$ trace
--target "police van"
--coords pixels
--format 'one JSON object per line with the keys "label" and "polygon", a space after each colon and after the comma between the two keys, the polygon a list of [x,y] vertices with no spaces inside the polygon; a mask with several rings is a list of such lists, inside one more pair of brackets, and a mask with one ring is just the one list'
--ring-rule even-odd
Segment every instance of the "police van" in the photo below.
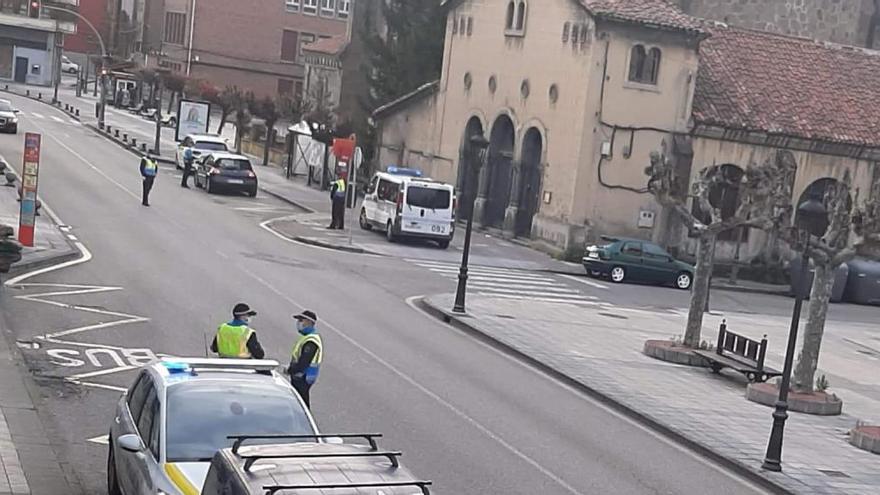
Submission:
{"label": "police van", "polygon": [[389,241],[394,242],[401,238],[421,238],[435,241],[443,249],[447,248],[454,235],[455,190],[453,186],[424,177],[420,171],[408,168],[388,167],[387,172],[379,172],[374,175],[366,189],[359,216],[360,227],[366,231],[375,228],[384,230]]}
{"label": "police van", "polygon": [[[352,493],[376,495],[430,495],[431,481],[417,479],[398,462],[402,452],[380,449],[376,440],[382,434],[348,434],[344,435],[254,435],[229,436],[233,447],[219,450],[213,457],[201,495],[297,495],[347,494]],[[362,438],[369,444],[343,443],[345,439]],[[245,442],[262,444],[244,446]],[[293,443],[272,443],[288,441]]]}

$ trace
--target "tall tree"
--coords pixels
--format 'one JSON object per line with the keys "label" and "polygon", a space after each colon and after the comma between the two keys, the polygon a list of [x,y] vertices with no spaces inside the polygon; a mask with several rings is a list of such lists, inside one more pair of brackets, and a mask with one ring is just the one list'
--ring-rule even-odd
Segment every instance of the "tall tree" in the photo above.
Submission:
{"label": "tall tree", "polygon": [[[792,186],[796,167],[793,156],[786,151],[779,151],[760,165],[750,164],[742,174],[728,174],[723,167],[713,165],[701,170],[692,185],[691,197],[698,207],[699,215],[687,206],[686,190],[689,177],[681,175],[683,171],[668,160],[664,153],[653,152],[646,173],[650,176],[648,188],[660,204],[672,211],[696,237],[698,241],[696,268],[692,283],[692,290],[687,323],[683,343],[689,347],[699,347],[701,340],[702,322],[709,291],[709,287],[714,261],[714,248],[717,237],[721,232],[736,228],[758,228],[764,230],[777,230],[790,220]],[[718,199],[724,189],[735,191],[735,208],[725,214]]]}
{"label": "tall tree", "polygon": [[216,133],[221,134],[228,120],[230,113],[234,111],[238,102],[240,102],[243,97],[242,90],[236,86],[226,86],[222,91],[218,93],[216,103],[221,108],[221,118]]}
{"label": "tall tree", "polygon": [[365,69],[371,91],[366,107],[372,110],[413,90],[425,83],[439,78],[442,65],[446,18],[445,7],[437,0],[371,0],[379,2],[386,30],[377,27],[383,23],[369,20],[365,23],[367,32],[363,33],[368,55]]}
{"label": "tall tree", "polygon": [[245,132],[249,129],[251,123],[252,117],[251,109],[253,108],[255,97],[252,92],[243,93],[239,90],[234,96],[231,107],[234,112],[234,122],[236,127],[235,146],[236,152],[241,153],[242,140]]}
{"label": "tall tree", "polygon": [[836,268],[861,253],[875,258],[880,238],[880,174],[875,174],[868,196],[864,201],[859,201],[858,192],[853,200],[851,173],[847,170],[842,179],[829,185],[824,193],[824,202],[828,217],[828,228],[821,238],[813,238],[810,243],[810,256],[815,268],[802,345],[794,375],[794,387],[801,392],[813,392],[815,383],[815,378],[828,307],[832,293]]}
{"label": "tall tree", "polygon": [[171,113],[176,103],[180,98],[187,86],[188,78],[183,75],[172,73],[164,75],[164,80],[165,88],[170,91],[171,95],[166,113]]}
{"label": "tall tree", "polygon": [[274,144],[274,136],[275,138],[274,126],[282,116],[281,101],[268,96],[256,101],[254,107],[254,114],[265,121],[266,132],[262,166],[267,166],[269,162],[270,149]]}

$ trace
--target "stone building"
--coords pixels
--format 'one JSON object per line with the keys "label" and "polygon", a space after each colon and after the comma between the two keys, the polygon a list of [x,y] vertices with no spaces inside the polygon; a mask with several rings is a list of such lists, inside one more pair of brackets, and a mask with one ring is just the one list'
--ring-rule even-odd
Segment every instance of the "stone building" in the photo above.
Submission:
{"label": "stone building", "polygon": [[[868,184],[880,154],[880,56],[876,52],[714,24],[688,16],[664,0],[555,0],[542,3],[536,16],[528,0],[447,1],[448,17],[442,77],[376,112],[379,163],[418,167],[432,177],[464,186],[463,144],[469,136],[482,132],[490,142],[487,164],[481,171],[474,214],[478,224],[510,236],[530,238],[535,245],[554,251],[582,248],[584,242],[605,234],[646,238],[692,253],[692,241],[646,190],[645,170],[651,152],[665,146],[692,178],[709,166],[726,166],[734,172],[784,151],[798,164],[794,203],[805,191],[812,191],[850,169],[859,188]],[[760,231],[724,235],[718,249],[719,258],[750,257],[765,247]]]}

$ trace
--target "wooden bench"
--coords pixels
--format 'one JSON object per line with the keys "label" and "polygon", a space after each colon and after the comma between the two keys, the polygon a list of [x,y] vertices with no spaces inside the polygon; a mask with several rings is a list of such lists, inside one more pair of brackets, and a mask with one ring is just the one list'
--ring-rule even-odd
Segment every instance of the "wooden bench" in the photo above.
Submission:
{"label": "wooden bench", "polygon": [[745,375],[750,382],[763,382],[772,377],[781,376],[781,372],[764,365],[767,343],[766,336],[759,342],[727,330],[726,320],[720,324],[717,345],[715,351],[698,350],[694,352],[708,361],[713,372],[718,373],[724,368],[729,368]]}

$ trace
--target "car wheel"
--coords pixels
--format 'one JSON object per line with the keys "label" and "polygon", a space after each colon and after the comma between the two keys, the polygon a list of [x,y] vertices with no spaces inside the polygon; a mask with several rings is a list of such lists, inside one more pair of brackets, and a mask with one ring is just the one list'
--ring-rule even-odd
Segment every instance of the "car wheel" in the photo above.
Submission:
{"label": "car wheel", "polygon": [[449,240],[442,240],[438,241],[438,246],[439,244],[440,249],[448,249],[450,242]]}
{"label": "car wheel", "polygon": [[624,268],[620,266],[616,266],[612,268],[610,273],[612,281],[616,283],[622,283],[626,278],[626,272]]}
{"label": "car wheel", "polygon": [[392,221],[389,220],[386,227],[386,237],[389,242],[396,242],[397,238],[394,233],[393,230],[393,225]]}
{"label": "car wheel", "polygon": [[255,198],[257,195],[257,188],[255,187],[247,192],[248,196],[252,198]]}
{"label": "car wheel", "polygon": [[676,278],[676,287],[682,290],[686,290],[690,289],[692,282],[692,274],[685,272],[680,272]]}
{"label": "car wheel", "polygon": [[11,131],[11,133],[16,134],[17,134],[17,126],[14,126]]}
{"label": "car wheel", "polygon": [[108,449],[109,451],[107,465],[107,479],[108,495],[123,495],[119,486],[115,463],[115,458],[113,452],[112,440],[108,444]]}
{"label": "car wheel", "polygon": [[359,225],[361,229],[366,230],[368,231],[372,229],[372,225],[369,222],[366,216],[366,212],[365,209],[362,209],[359,216]]}

